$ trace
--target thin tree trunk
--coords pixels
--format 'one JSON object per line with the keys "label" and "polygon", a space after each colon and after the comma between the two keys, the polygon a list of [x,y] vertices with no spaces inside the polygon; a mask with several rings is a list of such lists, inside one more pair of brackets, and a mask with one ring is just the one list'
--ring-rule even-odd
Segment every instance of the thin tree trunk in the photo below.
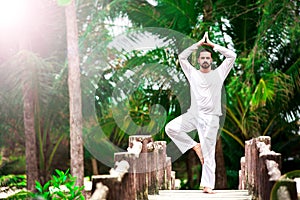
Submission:
{"label": "thin tree trunk", "polygon": [[97,160],[95,158],[91,158],[92,167],[93,175],[98,175],[99,173],[98,169]]}
{"label": "thin tree trunk", "polygon": [[212,22],[213,15],[212,17],[213,9],[213,4],[211,0],[204,0],[203,3],[204,7],[203,5],[203,12],[204,16],[203,17],[203,21],[207,23],[208,22]]}
{"label": "thin tree trunk", "polygon": [[36,136],[35,129],[34,108],[33,91],[30,85],[26,80],[25,83],[23,87],[23,103],[24,125],[25,131],[26,161],[26,165],[27,185],[27,189],[30,191],[34,192],[35,190],[35,181],[39,181],[38,178],[38,172],[37,151]]}
{"label": "thin tree trunk", "polygon": [[[187,170],[187,174],[188,182],[187,180],[188,189],[195,189],[195,187],[198,187],[200,182],[201,176],[201,174],[199,170],[198,169],[199,164],[200,166],[200,161],[197,155],[194,151],[195,150],[189,150],[188,153],[186,162]],[[197,177],[197,179],[195,182],[194,177]]]}
{"label": "thin tree trunk", "polygon": [[190,189],[194,187],[193,177],[194,175],[193,171],[194,161],[193,163],[194,159],[192,158],[196,155],[192,154],[195,152],[189,151],[188,154],[186,161],[187,171],[187,184],[189,188]]}
{"label": "thin tree trunk", "polygon": [[[24,123],[25,141],[25,146],[26,166],[27,186],[27,190],[34,192],[36,191],[35,186],[35,182],[39,180],[38,170],[37,147],[35,127],[35,110],[34,93],[31,82],[29,77],[31,72],[27,70],[23,70],[24,72],[23,76],[24,80],[23,91],[23,119]],[[22,39],[19,42],[19,50],[28,50],[29,48],[27,35],[28,35],[26,27],[22,27],[23,35]]]}
{"label": "thin tree trunk", "polygon": [[70,112],[70,143],[71,165],[71,172],[73,176],[77,177],[77,182],[75,183],[79,186],[82,186],[84,182],[84,160],[83,151],[82,128],[82,103],[81,98],[80,75],[79,61],[78,38],[78,33],[77,22],[75,1],[72,0],[70,4],[66,7],[65,11],[66,15],[67,35],[68,51],[68,62],[69,66],[68,71],[68,82],[69,90],[70,106],[69,104]]}
{"label": "thin tree trunk", "polygon": [[216,149],[216,179],[215,188],[218,189],[226,189],[227,187],[227,181],[226,170],[225,165],[223,152],[222,145],[222,140],[220,136],[217,140]]}
{"label": "thin tree trunk", "polygon": [[[213,22],[213,5],[212,0],[204,0],[203,3],[203,20],[202,27],[201,31],[204,33],[205,31],[209,31],[209,29],[211,25]],[[201,35],[203,35],[202,33]]]}

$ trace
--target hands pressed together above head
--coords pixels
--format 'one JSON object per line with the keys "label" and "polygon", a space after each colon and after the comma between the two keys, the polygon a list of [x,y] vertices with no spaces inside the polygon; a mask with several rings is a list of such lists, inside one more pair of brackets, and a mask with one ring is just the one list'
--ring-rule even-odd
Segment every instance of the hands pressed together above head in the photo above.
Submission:
{"label": "hands pressed together above head", "polygon": [[197,44],[198,47],[203,46],[209,46],[213,48],[214,48],[214,43],[211,42],[208,35],[208,31],[207,33],[206,31],[203,37]]}

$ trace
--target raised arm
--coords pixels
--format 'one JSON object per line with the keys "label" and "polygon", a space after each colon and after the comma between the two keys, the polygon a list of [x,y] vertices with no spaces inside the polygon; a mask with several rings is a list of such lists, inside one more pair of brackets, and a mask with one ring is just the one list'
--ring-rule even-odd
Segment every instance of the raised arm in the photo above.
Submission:
{"label": "raised arm", "polygon": [[190,74],[191,76],[192,71],[196,70],[195,69],[190,63],[188,60],[188,58],[193,51],[197,50],[197,48],[198,48],[196,44],[193,44],[193,45],[189,47],[179,54],[179,57],[178,55],[180,65],[185,75],[189,80],[190,78]]}
{"label": "raised arm", "polygon": [[188,58],[191,54],[192,53],[198,49],[205,41],[205,37],[203,37],[200,41],[192,45],[179,54],[179,61],[182,68],[186,76],[189,76],[191,70],[195,70],[195,69],[190,63],[188,60]]}

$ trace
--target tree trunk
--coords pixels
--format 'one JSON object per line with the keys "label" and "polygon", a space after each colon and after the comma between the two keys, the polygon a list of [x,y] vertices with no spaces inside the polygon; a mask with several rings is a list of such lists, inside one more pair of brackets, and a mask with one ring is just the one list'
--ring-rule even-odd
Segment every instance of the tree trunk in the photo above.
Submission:
{"label": "tree trunk", "polygon": [[23,102],[24,126],[25,130],[26,162],[26,167],[27,185],[27,189],[30,191],[34,192],[35,190],[35,181],[39,181],[38,178],[38,172],[37,151],[36,136],[35,129],[34,108],[33,91],[30,84],[26,80],[25,83],[23,87]]}
{"label": "tree trunk", "polygon": [[93,175],[98,175],[99,174],[97,160],[95,158],[91,158],[91,162],[92,166]]}
{"label": "tree trunk", "polygon": [[213,9],[213,4],[211,0],[204,0],[203,3],[204,7],[203,5],[203,15],[204,13],[203,20],[205,22],[212,22],[213,15],[212,17]]}
{"label": "tree trunk", "polygon": [[[203,21],[201,30],[204,34],[205,31],[209,31],[209,29],[211,26],[213,22],[213,4],[211,0],[204,0],[203,3],[204,7],[203,5]],[[201,35],[203,35],[202,33]]]}
{"label": "tree trunk", "polygon": [[225,165],[223,152],[222,145],[222,140],[220,136],[217,140],[216,149],[216,179],[215,188],[218,189],[226,189],[227,187],[227,178]]}
{"label": "tree trunk", "polygon": [[78,37],[78,33],[77,22],[75,1],[72,0],[70,4],[66,7],[65,11],[66,15],[67,37],[68,49],[68,82],[69,90],[70,106],[69,104],[70,112],[70,143],[71,165],[71,174],[77,178],[76,185],[81,186],[83,185],[84,173],[84,160],[83,151],[82,128],[82,102],[81,98],[80,75],[79,60]]}
{"label": "tree trunk", "polygon": [[191,155],[194,153],[191,151],[189,151],[188,154],[186,161],[187,171],[187,184],[189,189],[193,188],[194,184],[193,183],[193,175],[194,177],[193,170],[194,163],[193,160],[194,160],[193,157],[195,155]]}
{"label": "tree trunk", "polygon": [[[26,166],[27,186],[27,190],[34,192],[36,191],[35,186],[35,182],[39,180],[38,170],[37,147],[35,127],[35,110],[34,93],[33,89],[32,84],[29,77],[32,72],[26,69],[23,74],[24,84],[22,89],[23,95],[23,119],[24,123],[25,141],[25,146]],[[23,27],[20,29],[23,33],[23,37],[19,42],[19,49],[20,51],[24,50],[28,50],[29,45],[27,39],[28,33],[27,28]],[[25,65],[21,67],[26,67]]]}
{"label": "tree trunk", "polygon": [[[197,155],[194,150],[190,150],[186,153],[188,154],[187,157],[186,161],[187,171],[187,179],[188,177],[187,183],[188,189],[194,189],[198,187],[200,182],[201,176],[201,171],[199,171],[198,166],[200,165],[200,161]],[[194,177],[197,177],[197,180],[194,180]]]}

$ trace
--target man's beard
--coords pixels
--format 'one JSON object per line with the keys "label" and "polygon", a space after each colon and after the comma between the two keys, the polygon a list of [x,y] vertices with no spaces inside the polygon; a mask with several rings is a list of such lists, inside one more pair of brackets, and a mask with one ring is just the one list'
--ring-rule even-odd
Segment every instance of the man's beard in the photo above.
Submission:
{"label": "man's beard", "polygon": [[210,64],[206,62],[205,62],[200,66],[204,69],[207,69],[212,65]]}

